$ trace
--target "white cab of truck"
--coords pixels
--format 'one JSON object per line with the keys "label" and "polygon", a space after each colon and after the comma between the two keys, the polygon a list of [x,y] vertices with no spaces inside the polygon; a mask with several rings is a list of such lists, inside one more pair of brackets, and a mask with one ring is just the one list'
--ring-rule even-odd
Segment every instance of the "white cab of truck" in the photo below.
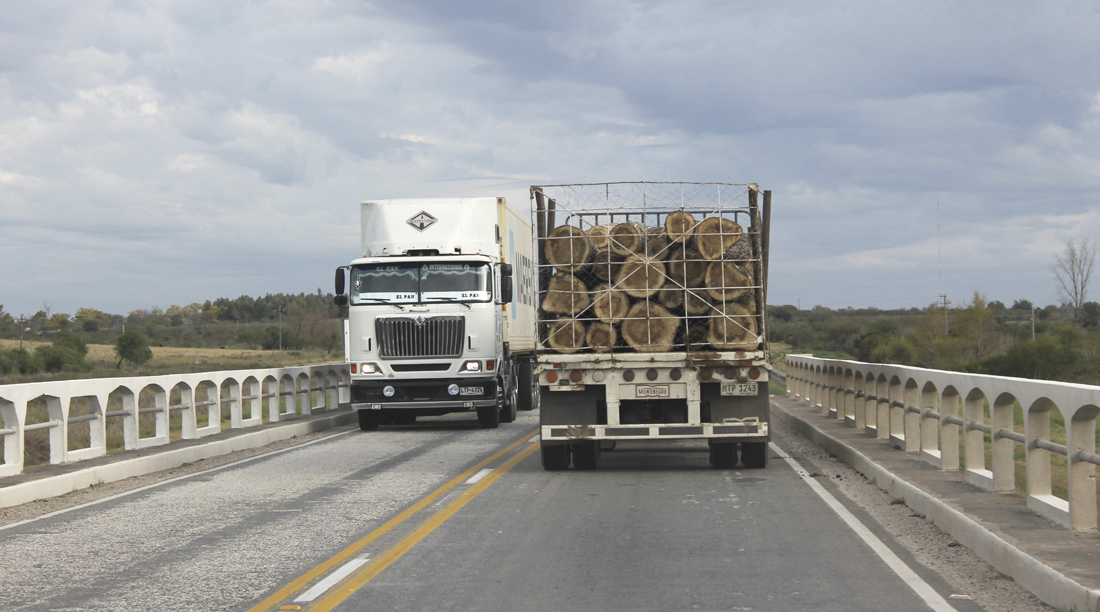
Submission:
{"label": "white cab of truck", "polygon": [[336,304],[345,309],[345,355],[351,374],[351,399],[362,430],[375,430],[381,425],[409,425],[419,417],[475,411],[482,427],[492,428],[515,419],[517,410],[533,410],[539,394],[533,382],[533,353],[535,338],[533,239],[530,221],[510,207],[503,197],[377,200],[361,202],[361,257],[336,270]]}

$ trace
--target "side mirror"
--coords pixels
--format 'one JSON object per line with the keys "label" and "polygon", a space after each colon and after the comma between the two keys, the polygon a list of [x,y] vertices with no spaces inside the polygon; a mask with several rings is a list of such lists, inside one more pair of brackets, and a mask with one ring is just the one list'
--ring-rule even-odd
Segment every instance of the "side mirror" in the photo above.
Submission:
{"label": "side mirror", "polygon": [[[335,277],[335,293],[337,297],[339,297],[345,294],[345,278],[344,267],[336,268]],[[346,302],[346,296],[345,298],[345,304]]]}
{"label": "side mirror", "polygon": [[505,304],[513,302],[514,297],[514,285],[512,275],[504,276],[502,269],[501,286],[501,302]]}
{"label": "side mirror", "polygon": [[337,307],[344,308],[348,307],[349,301],[347,294],[341,294],[334,296],[334,303]]}
{"label": "side mirror", "polygon": [[506,263],[500,264],[501,277],[511,279],[513,276],[513,265]]}

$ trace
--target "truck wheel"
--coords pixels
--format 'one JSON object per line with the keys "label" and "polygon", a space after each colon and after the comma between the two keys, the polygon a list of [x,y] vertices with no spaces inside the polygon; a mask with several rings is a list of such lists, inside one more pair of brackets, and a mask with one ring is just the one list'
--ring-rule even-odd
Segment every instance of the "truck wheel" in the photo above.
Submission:
{"label": "truck wheel", "polygon": [[742,461],[745,467],[749,469],[762,469],[767,467],[769,456],[770,454],[767,442],[746,442],[742,444]]}
{"label": "truck wheel", "polygon": [[501,421],[500,414],[501,410],[494,406],[488,406],[490,407],[478,408],[477,410],[478,420],[482,428],[490,429],[498,427]]}
{"label": "truck wheel", "polygon": [[574,466],[579,470],[593,470],[597,468],[600,460],[600,443],[597,441],[574,443],[572,452]]}
{"label": "truck wheel", "polygon": [[735,467],[737,463],[737,443],[722,443],[711,441],[709,455],[709,460],[712,467],[719,469],[731,469]]}
{"label": "truck wheel", "polygon": [[373,431],[378,429],[379,421],[377,411],[365,410],[358,410],[357,413],[359,426],[362,431]]}
{"label": "truck wheel", "polygon": [[507,394],[504,404],[500,412],[500,423],[509,423],[514,422],[517,416],[518,389],[516,385],[513,385]]}
{"label": "truck wheel", "polygon": [[559,445],[541,445],[541,454],[542,464],[545,471],[556,471],[568,469],[570,462],[570,446],[565,444]]}
{"label": "truck wheel", "polygon": [[538,388],[533,383],[533,375],[534,361],[527,360],[521,363],[518,368],[518,400],[517,409],[523,411],[531,411],[537,406],[538,400]]}

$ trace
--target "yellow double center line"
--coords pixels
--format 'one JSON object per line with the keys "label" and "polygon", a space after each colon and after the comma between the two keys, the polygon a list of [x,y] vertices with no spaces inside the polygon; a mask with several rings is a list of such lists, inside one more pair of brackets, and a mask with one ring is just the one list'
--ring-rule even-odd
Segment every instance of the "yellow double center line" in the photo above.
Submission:
{"label": "yellow double center line", "polygon": [[[539,448],[540,444],[529,444],[526,448],[516,454],[464,492],[456,499],[433,515],[423,524],[387,552],[372,560],[309,608],[315,611],[328,611],[343,601],[389,566],[505,473]],[[457,485],[464,482],[487,465],[512,451],[537,434],[539,430],[533,430],[512,444],[472,467],[419,501],[369,534],[282,588],[253,608],[248,612],[264,612],[283,602],[319,577],[346,561],[361,550],[431,504]]]}

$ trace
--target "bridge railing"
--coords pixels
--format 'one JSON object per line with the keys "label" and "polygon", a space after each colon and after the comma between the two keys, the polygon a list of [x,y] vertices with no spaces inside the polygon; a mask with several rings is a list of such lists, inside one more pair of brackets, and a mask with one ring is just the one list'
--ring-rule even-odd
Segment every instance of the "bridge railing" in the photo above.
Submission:
{"label": "bridge railing", "polygon": [[[350,372],[343,363],[322,365],[151,376],[79,380],[18,384],[0,386],[0,439],[3,443],[0,478],[24,472],[27,432],[49,430],[49,463],[56,464],[79,461],[102,456],[108,452],[108,422],[119,418],[122,423],[122,449],[131,450],[167,444],[171,441],[170,418],[179,414],[179,439],[196,439],[230,429],[254,427],[267,422],[280,421],[335,408],[350,401]],[[89,422],[86,447],[70,450],[71,425]],[[47,419],[27,424],[30,404],[45,406]],[[223,413],[228,417],[228,423],[223,423]]]}
{"label": "bridge railing", "polygon": [[[1100,387],[1087,385],[961,373],[902,366],[817,358],[809,355],[787,355],[786,362],[788,395],[890,444],[919,455],[921,459],[944,470],[962,470],[967,481],[989,491],[1004,492],[1016,491],[1016,446],[1024,446],[1027,507],[1064,526],[1079,530],[1096,530],[1098,512],[1096,470],[1100,457],[1096,454],[1097,418],[1100,413]],[[1053,495],[1051,458],[1059,454],[1067,461],[1067,497]],[[1053,413],[1056,409],[1064,419],[1066,444],[1051,442]],[[991,460],[987,466],[986,435],[991,439]],[[1022,423],[1014,422],[1017,404],[1022,411]]]}

